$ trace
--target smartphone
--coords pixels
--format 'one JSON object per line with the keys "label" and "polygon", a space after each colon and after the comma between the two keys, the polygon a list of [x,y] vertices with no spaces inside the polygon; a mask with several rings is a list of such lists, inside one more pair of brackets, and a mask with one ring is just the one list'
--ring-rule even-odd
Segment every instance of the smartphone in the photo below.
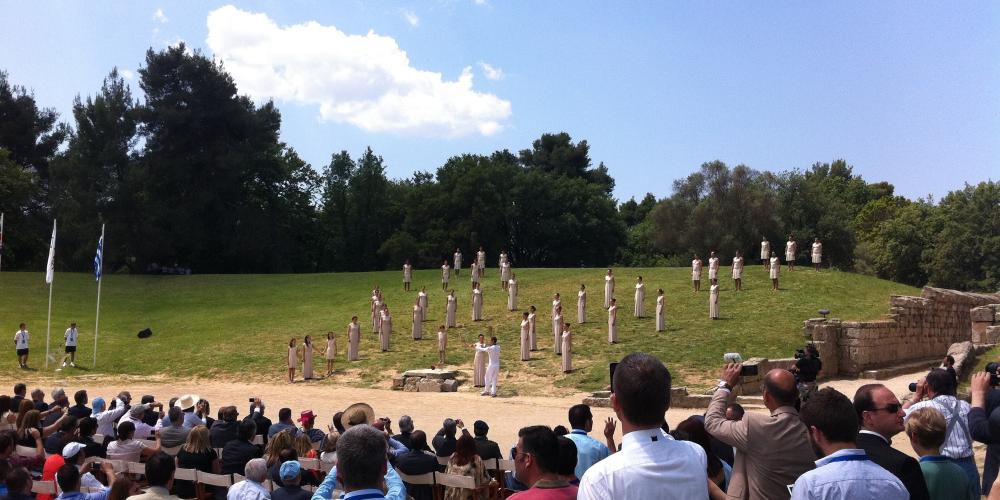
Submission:
{"label": "smartphone", "polygon": [[740,376],[757,376],[759,372],[758,371],[759,365],[742,365]]}
{"label": "smartphone", "polygon": [[255,398],[251,397],[250,399],[249,397],[249,401],[250,403],[254,403],[255,402]]}
{"label": "smartphone", "polygon": [[618,362],[613,362],[609,364],[609,383],[613,388],[613,381],[614,373],[618,364]]}

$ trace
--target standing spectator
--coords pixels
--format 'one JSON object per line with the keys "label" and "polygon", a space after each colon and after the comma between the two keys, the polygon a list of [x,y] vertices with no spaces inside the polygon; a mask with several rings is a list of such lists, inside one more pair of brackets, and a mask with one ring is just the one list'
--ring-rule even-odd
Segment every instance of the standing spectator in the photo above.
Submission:
{"label": "standing spectator", "polygon": [[940,455],[940,448],[944,441],[946,433],[946,425],[942,415],[932,408],[923,408],[912,412],[905,425],[906,433],[914,450],[920,458],[920,467],[929,491],[929,497],[935,500],[966,498],[968,500],[974,500],[979,498],[964,471],[946,457]]}
{"label": "standing spectator", "polygon": [[488,439],[487,434],[489,430],[487,423],[481,420],[476,420],[473,426],[474,440],[477,453],[482,460],[499,460],[503,458],[502,453],[497,443]]}
{"label": "standing spectator", "polygon": [[283,485],[279,488],[275,489],[271,494],[272,500],[309,500],[313,495],[300,487],[301,473],[301,464],[296,460],[290,460],[281,464],[279,470],[279,475]]}
{"label": "standing spectator", "polygon": [[728,364],[722,371],[720,383],[711,400],[705,419],[705,426],[710,435],[735,448],[737,452],[727,493],[730,498],[753,498],[786,499],[790,496],[787,486],[803,473],[813,468],[814,455],[809,439],[807,429],[802,423],[795,407],[798,397],[794,376],[787,370],[773,369],[766,374],[763,381],[763,401],[769,413],[748,413],[739,421],[726,420],[726,407],[736,399],[732,389],[739,383],[741,364]]}
{"label": "standing spectator", "polygon": [[902,431],[904,413],[901,405],[894,393],[882,384],[867,384],[859,388],[856,392],[853,403],[861,429],[857,438],[857,445],[866,452],[870,460],[892,473],[903,482],[909,493],[911,500],[923,500],[928,498],[928,491],[920,465],[915,459],[891,447],[891,438]]}
{"label": "standing spectator", "polygon": [[[446,473],[464,476],[473,478],[476,486],[484,484],[490,480],[485,465],[477,454],[474,439],[466,432],[456,442],[455,451],[451,456],[447,465]],[[444,500],[485,500],[488,492],[483,491],[478,494],[474,494],[470,491],[452,487],[445,487],[445,493]]]}
{"label": "standing spectator", "polygon": [[265,461],[259,457],[248,461],[242,470],[245,480],[236,483],[230,487],[226,496],[227,500],[270,500],[270,494],[267,489],[263,484],[267,476],[267,466]]}
{"label": "standing spectator", "polygon": [[214,422],[209,431],[211,444],[211,448],[223,448],[228,442],[238,438],[239,423],[237,422],[238,412],[236,406],[226,406],[219,409],[219,418]]}
{"label": "standing spectator", "polygon": [[69,416],[70,415],[80,419],[91,416],[92,412],[92,409],[87,407],[88,399],[88,394],[86,390],[78,390],[74,395],[74,401],[76,404],[68,409]]}
{"label": "standing spectator", "polygon": [[300,432],[308,436],[309,440],[314,443],[321,442],[325,436],[325,434],[322,430],[314,428],[315,420],[315,414],[310,410],[301,411],[298,421],[303,425]]}
{"label": "standing spectator", "polygon": [[180,500],[177,496],[170,494],[170,489],[173,479],[176,467],[173,457],[161,452],[151,457],[145,464],[145,475],[149,485],[145,493],[129,497],[130,500]]}
{"label": "standing spectator", "polygon": [[18,331],[14,333],[14,342],[20,368],[24,369],[28,368],[29,346],[30,334],[27,329],[25,323],[20,323]]}
{"label": "standing spectator", "polygon": [[819,357],[819,353],[815,345],[809,344],[805,348],[801,357],[797,359],[791,370],[796,376],[797,387],[802,401],[806,401],[817,388],[816,380],[822,369],[822,363]]}
{"label": "standing spectator", "polygon": [[[942,454],[964,469],[975,487],[976,496],[980,494],[978,469],[973,455],[971,434],[968,423],[970,404],[956,398],[954,380],[946,370],[938,368],[930,371],[926,377],[917,383],[914,398],[903,405],[907,415],[911,412],[924,407],[934,407],[944,416],[948,429],[945,442],[941,448]],[[923,402],[925,396],[929,399]]]}
{"label": "standing spectator", "polygon": [[[396,457],[395,465],[399,472],[414,476],[434,472],[444,472],[445,468],[434,456],[421,450],[427,446],[426,435],[423,431],[418,430],[411,432],[409,440],[410,444],[409,451]],[[414,485],[404,483],[408,494],[416,500],[432,500],[433,496],[432,487],[428,485]]]}
{"label": "standing spectator", "polygon": [[527,490],[514,494],[511,498],[517,500],[571,500],[577,498],[578,488],[561,477],[559,473],[560,444],[557,436],[547,426],[531,426],[520,429],[519,438],[516,446],[515,473],[521,481],[530,486]]}
{"label": "standing spectator", "polygon": [[983,495],[989,495],[1000,468],[1000,413],[995,410],[1000,407],[1000,392],[990,385],[995,375],[987,372],[980,372],[973,375],[971,381],[971,407],[968,418],[971,434],[974,439],[987,445],[985,462],[983,470],[982,487]]}
{"label": "standing spectator", "polygon": [[[575,486],[579,486],[579,479],[575,474],[575,470],[577,463],[577,448],[573,441],[568,438],[564,435],[561,436],[557,435],[557,439],[559,448],[558,465],[557,472],[562,479]],[[552,433],[556,434],[554,429]]]}
{"label": "standing spectator", "polygon": [[[256,424],[251,420],[243,420],[239,425],[238,439],[234,440],[228,442],[223,449],[221,458],[222,464],[222,474],[238,473],[246,468],[248,463],[253,459],[259,458],[263,456],[263,451],[260,446],[254,445],[251,441],[256,434]],[[266,461],[264,464],[266,470]]]}
{"label": "standing spectator", "polygon": [[612,383],[611,404],[621,422],[623,435],[621,451],[591,466],[581,479],[578,497],[583,500],[626,499],[708,499],[707,461],[704,451],[694,443],[676,441],[660,429],[670,402],[671,374],[659,359],[645,353],[632,353],[623,358],[616,368]]}
{"label": "standing spectator", "polygon": [[178,406],[172,406],[168,412],[168,416],[170,424],[159,431],[161,442],[164,447],[171,448],[180,446],[186,442],[188,434],[190,430],[184,427],[184,412]]}
{"label": "standing spectator", "polygon": [[275,434],[288,429],[292,430],[293,434],[297,433],[297,429],[291,417],[292,413],[291,408],[280,408],[278,415],[279,421],[271,425],[267,432],[268,438],[272,438]]}
{"label": "standing spectator", "polygon": [[954,381],[955,386],[958,387],[958,376],[956,371],[954,367],[955,361],[954,357],[951,355],[946,355],[943,360],[940,368],[945,369],[952,377]]}
{"label": "standing spectator", "polygon": [[576,478],[582,478],[584,474],[591,466],[609,456],[610,452],[607,446],[588,435],[593,429],[593,416],[590,407],[584,404],[578,404],[569,409],[568,418],[572,431],[566,436],[576,444],[577,455],[575,471]]}
{"label": "standing spectator", "polygon": [[[393,438],[401,443],[409,449],[414,449],[411,445],[411,435],[414,430],[414,425],[412,419],[409,415],[402,415],[398,422],[399,434],[392,436]],[[419,450],[421,451],[426,448],[426,438],[425,436],[424,447]]]}
{"label": "standing spectator", "polygon": [[[210,446],[208,429],[204,426],[197,426],[188,433],[185,443],[181,446],[176,458],[178,467],[196,470],[207,473],[219,473],[221,469],[216,451]],[[175,493],[182,498],[193,498],[195,494],[194,484],[190,481],[175,481]]]}
{"label": "standing spectator", "polygon": [[869,460],[864,450],[857,448],[856,443],[859,427],[856,412],[850,400],[834,389],[828,387],[819,391],[802,406],[801,420],[807,426],[812,446],[824,456],[816,462],[816,469],[804,473],[795,481],[792,493],[792,500],[834,499],[907,500],[909,495],[901,481],[888,471]]}

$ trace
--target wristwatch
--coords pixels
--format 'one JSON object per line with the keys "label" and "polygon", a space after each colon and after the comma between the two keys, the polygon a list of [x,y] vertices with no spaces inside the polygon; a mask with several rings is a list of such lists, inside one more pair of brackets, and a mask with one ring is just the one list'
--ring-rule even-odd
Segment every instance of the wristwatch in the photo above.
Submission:
{"label": "wristwatch", "polygon": [[726,382],[722,380],[719,380],[717,387],[731,391],[733,390],[733,387]]}

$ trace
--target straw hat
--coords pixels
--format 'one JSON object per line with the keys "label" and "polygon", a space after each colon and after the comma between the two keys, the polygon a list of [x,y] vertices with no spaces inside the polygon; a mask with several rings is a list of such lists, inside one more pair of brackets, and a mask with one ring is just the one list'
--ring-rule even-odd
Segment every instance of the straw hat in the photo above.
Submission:
{"label": "straw hat", "polygon": [[372,407],[365,403],[356,403],[345,409],[341,418],[341,422],[345,430],[355,426],[365,424],[370,426],[375,419],[374,411]]}
{"label": "straw hat", "polygon": [[187,394],[178,398],[174,405],[175,407],[179,407],[183,410],[194,407],[200,400],[199,396],[191,394]]}

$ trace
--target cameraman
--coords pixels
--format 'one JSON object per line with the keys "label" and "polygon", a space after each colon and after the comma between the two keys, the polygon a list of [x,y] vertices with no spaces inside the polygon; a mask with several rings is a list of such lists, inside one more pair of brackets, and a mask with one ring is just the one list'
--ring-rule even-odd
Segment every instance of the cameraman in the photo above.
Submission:
{"label": "cameraman", "polygon": [[983,471],[982,492],[987,496],[1000,468],[1000,410],[1000,391],[996,388],[1000,380],[997,375],[1000,370],[1000,363],[987,363],[986,371],[974,374],[971,380],[971,407],[968,417],[968,422],[973,439],[987,445],[985,463]]}
{"label": "cameraman", "polygon": [[[939,411],[944,417],[946,424],[946,438],[939,452],[965,471],[977,497],[980,493],[980,476],[973,456],[972,439],[968,423],[970,408],[969,404],[956,398],[954,379],[945,369],[935,368],[923,379],[916,383],[914,398],[903,404],[907,417],[911,412],[920,408],[931,407]],[[925,396],[929,399],[923,402]]]}
{"label": "cameraman", "polygon": [[816,379],[822,369],[822,365],[817,348],[812,344],[808,344],[803,351],[796,353],[797,358],[795,365],[789,369],[795,376],[801,401],[805,402],[817,389]]}

